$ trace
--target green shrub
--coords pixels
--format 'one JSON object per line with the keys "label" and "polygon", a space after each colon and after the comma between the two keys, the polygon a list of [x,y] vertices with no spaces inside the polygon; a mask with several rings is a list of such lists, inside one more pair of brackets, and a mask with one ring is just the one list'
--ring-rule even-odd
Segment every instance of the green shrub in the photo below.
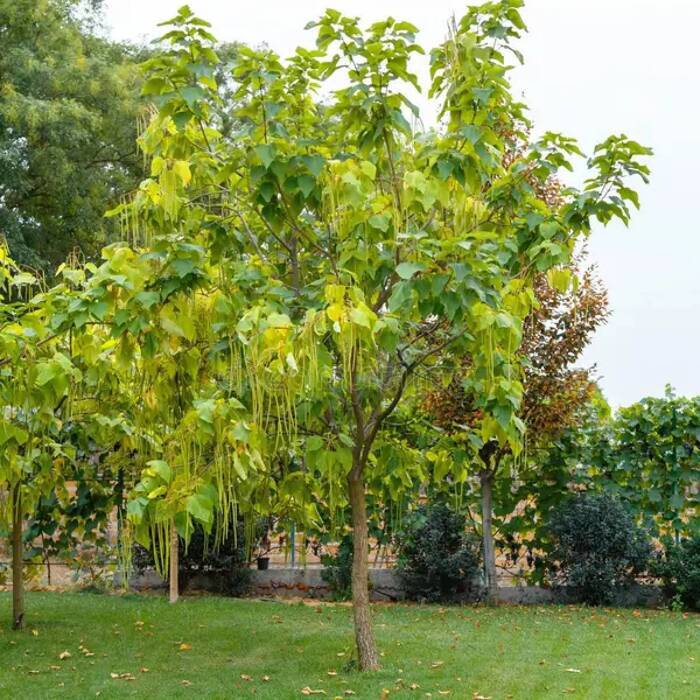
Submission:
{"label": "green shrub", "polygon": [[695,610],[700,611],[700,534],[696,534],[694,537],[683,540],[678,544],[674,544],[667,547],[664,553],[654,564],[652,568],[653,573],[662,579],[666,593],[670,598],[681,601],[684,606]]}
{"label": "green shrub", "polygon": [[320,558],[324,568],[321,572],[321,578],[330,588],[333,599],[337,601],[351,600],[352,594],[351,586],[352,578],[353,548],[353,542],[351,534],[347,534],[340,540],[336,555],[325,554]]}
{"label": "green shrub", "polygon": [[469,591],[479,570],[479,559],[474,545],[466,533],[466,523],[464,515],[454,511],[441,502],[427,506],[420,506],[410,518],[403,533],[399,538],[399,551],[398,570],[410,599],[433,602],[450,600]]}
{"label": "green shrub", "polygon": [[553,512],[548,524],[548,531],[554,545],[549,555],[548,568],[550,580],[555,583],[568,585],[579,601],[591,604],[606,604],[611,602],[619,588],[632,582],[636,576],[647,568],[651,554],[649,535],[635,523],[632,517],[618,500],[607,494],[580,494],[564,502]]}

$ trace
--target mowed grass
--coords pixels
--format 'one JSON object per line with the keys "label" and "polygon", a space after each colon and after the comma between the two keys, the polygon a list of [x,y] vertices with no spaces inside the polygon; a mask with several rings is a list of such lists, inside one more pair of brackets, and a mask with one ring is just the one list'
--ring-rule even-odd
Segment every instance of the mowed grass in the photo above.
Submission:
{"label": "mowed grass", "polygon": [[19,633],[9,630],[10,595],[0,593],[0,697],[15,700],[53,698],[252,698],[278,700],[306,697],[303,689],[326,692],[317,697],[394,698],[597,698],[655,700],[700,698],[700,616],[660,611],[609,610],[573,607],[459,607],[380,605],[373,609],[383,666],[378,673],[360,674],[347,666],[353,655],[351,609],[344,605],[293,603],[206,597],[184,598],[173,607],[161,596],[112,596],[81,593],[30,593],[27,597],[27,629]]}

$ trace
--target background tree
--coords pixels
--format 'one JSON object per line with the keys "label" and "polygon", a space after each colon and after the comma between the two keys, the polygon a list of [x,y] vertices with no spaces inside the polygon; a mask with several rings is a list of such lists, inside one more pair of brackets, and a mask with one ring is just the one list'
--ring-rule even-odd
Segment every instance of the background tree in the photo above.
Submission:
{"label": "background tree", "polygon": [[697,485],[700,479],[700,398],[677,397],[668,386],[664,397],[647,397],[599,420],[595,414],[586,421],[584,430],[578,435],[567,435],[562,443],[554,446],[547,458],[550,473],[560,485],[565,480],[588,490],[609,490],[631,507],[636,516],[648,530],[661,539],[671,537],[677,542],[681,536],[693,536],[700,525],[700,496]]}
{"label": "background tree", "polygon": [[700,402],[700,397],[688,398],[676,396],[668,386],[666,396],[657,398],[648,397],[628,407],[620,409],[614,418],[613,453],[615,459],[602,466],[602,475],[611,478],[622,497],[629,502],[643,519],[645,525],[662,535],[672,536],[677,543],[682,535],[693,535],[700,527]]}
{"label": "background tree", "polygon": [[[596,389],[592,368],[581,368],[576,365],[596,329],[606,321],[608,316],[607,293],[593,267],[580,271],[582,256],[578,256],[566,270],[566,279],[576,280],[564,290],[557,290],[552,284],[552,275],[537,275],[533,281],[533,290],[538,303],[523,323],[523,335],[520,351],[523,357],[523,399],[520,411],[525,426],[528,449],[525,460],[532,461],[535,469],[542,450],[566,430],[581,425],[586,409]],[[511,515],[516,505],[508,492],[512,492],[511,473],[503,474],[504,466],[512,463],[513,456],[508,449],[488,444],[478,447],[482,535],[485,579],[489,594],[493,596],[497,587],[496,552],[493,522],[494,506],[505,514]],[[478,420],[474,398],[465,388],[463,375],[458,374],[445,389],[439,389],[428,394],[425,405],[440,427],[452,435],[459,436]],[[498,488],[496,482],[501,475],[504,480],[503,488]],[[502,501],[494,504],[494,488]],[[524,463],[519,469],[529,470]],[[468,377],[469,363],[467,359],[466,372]]]}
{"label": "background tree", "polygon": [[0,0],[0,42],[3,48],[0,57],[0,232],[4,235],[17,262],[52,272],[75,247],[89,258],[96,258],[101,247],[111,238],[116,226],[103,218],[104,212],[135,187],[142,175],[142,161],[134,144],[141,107],[138,96],[140,77],[136,64],[141,49],[110,41],[98,35],[100,3],[75,0]]}

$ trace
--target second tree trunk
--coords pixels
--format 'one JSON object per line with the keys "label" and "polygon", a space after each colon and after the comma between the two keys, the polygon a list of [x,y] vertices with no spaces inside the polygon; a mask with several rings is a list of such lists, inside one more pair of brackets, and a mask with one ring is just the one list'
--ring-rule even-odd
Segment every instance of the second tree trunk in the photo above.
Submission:
{"label": "second tree trunk", "polygon": [[179,595],[179,542],[177,530],[174,524],[171,525],[170,540],[169,573],[169,602],[173,603],[177,602]]}
{"label": "second tree trunk", "polygon": [[493,473],[485,469],[480,475],[481,488],[483,548],[484,568],[484,580],[487,599],[490,603],[496,601],[498,591],[494,540],[492,519],[493,501],[492,487],[493,483]]}
{"label": "second tree trunk", "polygon": [[22,511],[21,484],[17,484],[13,490],[12,501],[12,581],[13,588],[12,599],[13,608],[12,617],[12,628],[16,630],[22,629],[24,621],[24,595],[23,562],[22,521]]}

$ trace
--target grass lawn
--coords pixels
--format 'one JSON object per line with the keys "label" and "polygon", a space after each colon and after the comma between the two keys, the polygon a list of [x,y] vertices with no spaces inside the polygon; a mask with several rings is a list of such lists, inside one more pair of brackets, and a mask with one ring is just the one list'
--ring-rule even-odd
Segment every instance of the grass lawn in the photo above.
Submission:
{"label": "grass lawn", "polygon": [[173,607],[159,596],[106,596],[84,593],[30,593],[27,597],[27,629],[19,634],[9,629],[10,595],[0,593],[0,697],[15,700],[53,698],[254,698],[276,700],[305,697],[303,688],[326,692],[321,698],[520,698],[597,698],[655,700],[700,698],[700,616],[658,611],[604,610],[572,607],[454,607],[383,605],[375,607],[376,626],[384,667],[376,674],[361,674],[345,667],[352,656],[351,610],[344,605],[313,605],[219,598],[185,598]]}

